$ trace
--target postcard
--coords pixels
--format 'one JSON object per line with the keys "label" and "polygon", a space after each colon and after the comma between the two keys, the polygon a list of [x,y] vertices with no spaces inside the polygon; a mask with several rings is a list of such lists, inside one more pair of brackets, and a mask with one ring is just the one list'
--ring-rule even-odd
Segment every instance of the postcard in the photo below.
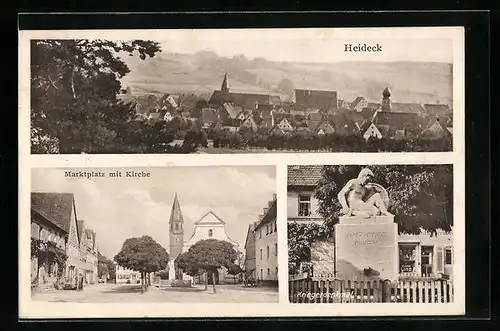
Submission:
{"label": "postcard", "polygon": [[460,315],[465,313],[465,230],[464,29],[460,27],[324,28],[19,31],[20,98],[19,103],[19,312],[22,319],[181,317],[413,316],[422,315]]}

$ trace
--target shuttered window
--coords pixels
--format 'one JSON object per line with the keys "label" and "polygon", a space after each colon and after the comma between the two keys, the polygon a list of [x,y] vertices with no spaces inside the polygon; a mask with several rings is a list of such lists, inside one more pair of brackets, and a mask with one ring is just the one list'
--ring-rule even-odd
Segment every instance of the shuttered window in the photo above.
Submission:
{"label": "shuttered window", "polygon": [[444,271],[444,251],[443,247],[437,247],[436,250],[436,271],[439,273]]}

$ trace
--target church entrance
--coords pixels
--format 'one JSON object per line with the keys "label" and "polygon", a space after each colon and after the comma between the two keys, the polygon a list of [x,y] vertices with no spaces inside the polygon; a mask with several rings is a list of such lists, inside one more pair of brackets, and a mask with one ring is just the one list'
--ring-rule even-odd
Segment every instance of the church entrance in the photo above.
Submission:
{"label": "church entrance", "polygon": [[212,273],[209,273],[208,276],[208,283],[209,285],[213,285],[213,278],[216,278],[215,279],[215,285],[219,285],[219,274],[218,270],[215,270],[213,273],[213,275],[214,277],[212,277]]}

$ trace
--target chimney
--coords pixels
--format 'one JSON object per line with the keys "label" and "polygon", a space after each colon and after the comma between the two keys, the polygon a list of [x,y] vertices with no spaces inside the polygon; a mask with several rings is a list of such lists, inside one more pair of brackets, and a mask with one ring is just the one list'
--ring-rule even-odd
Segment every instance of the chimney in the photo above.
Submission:
{"label": "chimney", "polygon": [[264,215],[262,214],[260,214],[259,217],[259,221],[261,221],[263,219]]}
{"label": "chimney", "polygon": [[273,201],[269,201],[268,204],[268,210],[272,205]]}
{"label": "chimney", "polygon": [[273,195],[273,201],[277,200],[277,195],[275,192]]}
{"label": "chimney", "polygon": [[264,215],[268,212],[269,208],[264,208],[264,212],[263,213]]}

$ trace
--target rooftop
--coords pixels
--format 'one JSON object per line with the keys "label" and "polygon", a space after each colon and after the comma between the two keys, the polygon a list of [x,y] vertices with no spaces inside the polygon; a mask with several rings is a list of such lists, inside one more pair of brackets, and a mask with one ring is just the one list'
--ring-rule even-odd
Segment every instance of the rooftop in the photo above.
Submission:
{"label": "rooftop", "polygon": [[288,165],[288,179],[287,184],[290,186],[316,186],[318,182],[322,177],[322,173],[323,165]]}

